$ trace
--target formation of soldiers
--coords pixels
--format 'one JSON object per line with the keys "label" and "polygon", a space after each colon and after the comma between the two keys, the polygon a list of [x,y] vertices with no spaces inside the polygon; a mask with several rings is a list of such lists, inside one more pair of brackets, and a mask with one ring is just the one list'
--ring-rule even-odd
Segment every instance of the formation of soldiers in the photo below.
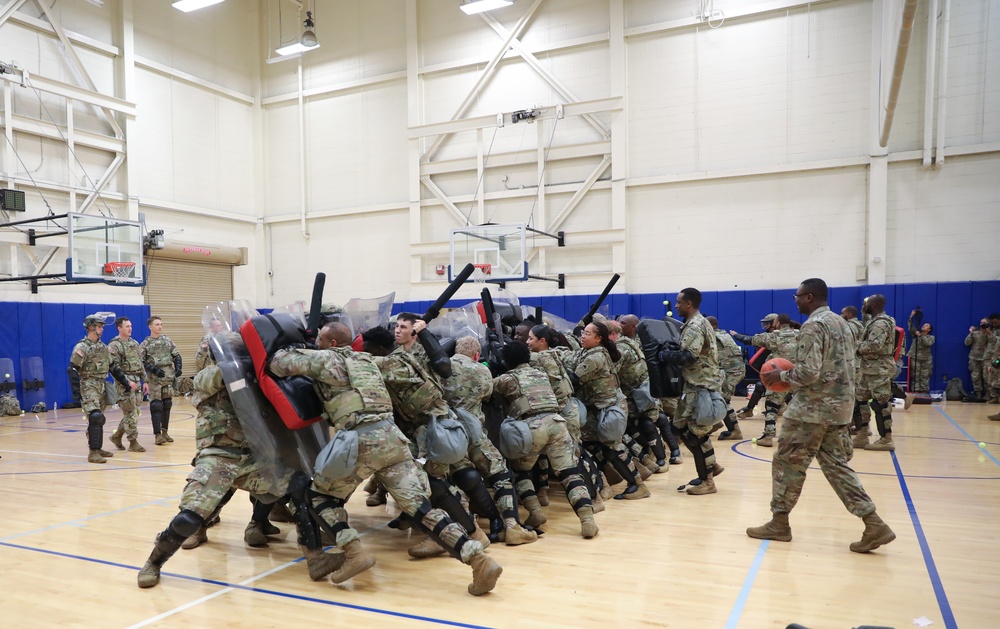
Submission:
{"label": "formation of soldiers", "polygon": [[[114,320],[119,334],[106,345],[101,341],[106,319],[101,315],[88,315],[83,323],[87,333],[72,349],[68,371],[74,389],[79,389],[82,410],[87,419],[88,463],[104,464],[114,453],[103,449],[103,427],[106,422],[104,411],[112,404],[118,403],[124,415],[110,439],[118,450],[124,450],[123,437],[129,439],[128,451],[144,453],[145,449],[138,441],[138,420],[143,396],[148,393],[155,445],[163,445],[174,441],[168,430],[175,381],[182,375],[182,362],[180,354],[173,342],[162,333],[161,317],[153,316],[146,321],[152,333],[140,344],[132,336],[132,322],[125,316]],[[115,384],[105,382],[109,372]]]}
{"label": "formation of soldiers", "polygon": [[[333,320],[320,330],[314,349],[291,347],[272,354],[268,369],[274,377],[307,376],[321,401],[333,435],[354,437],[353,459],[329,455],[310,477],[254,455],[209,344],[212,338],[228,335],[230,344],[243,344],[241,337],[215,320],[196,357],[195,391],[197,454],[177,515],[160,535],[137,580],[140,587],[156,586],[162,565],[180,548],[194,548],[208,540],[206,533],[237,488],[250,492],[255,512],[244,537],[249,546],[267,547],[269,537],[281,532],[267,518],[281,511],[295,524],[310,579],[342,583],[376,564],[349,523],[345,505],[362,480],[369,477],[367,506],[384,505],[390,494],[403,512],[389,527],[424,533],[407,552],[416,559],[448,554],[474,569],[468,592],[478,596],[494,589],[503,568],[483,550],[498,541],[513,546],[536,542],[546,523],[550,477],[559,481],[587,540],[600,534],[596,517],[608,499],[635,500],[651,496],[647,480],[680,460],[679,440],[689,449],[698,475],[683,487],[688,495],[711,495],[724,468],[716,461],[711,435],[725,427],[719,440],[744,438],[731,399],[746,367],[735,339],[789,360],[797,367],[762,378],[761,389],[780,381],[794,384],[790,394],[766,391],[764,432],[754,443],[776,449],[772,522],[746,530],[751,537],[790,541],[789,516],[814,455],[847,508],[866,522],[865,536],[850,549],[865,553],[895,539],[847,464],[853,447],[892,451],[892,380],[897,370],[895,321],[885,313],[885,296],[871,295],[860,312],[847,306],[838,317],[828,312],[825,285],[809,279],[796,295],[801,311],[811,317],[799,330],[784,313],[764,317],[762,333],[751,335],[720,331],[716,319],[700,314],[701,293],[690,287],[677,294],[676,310],[684,320],[678,345],[661,350],[653,360],[681,368],[685,388],[680,399],[651,399],[647,356],[635,338],[638,318],[630,314],[611,320],[598,316],[571,335],[526,319],[487,361],[485,343],[472,337],[459,338],[450,361],[450,378],[439,374],[417,336],[428,327],[416,314],[399,314],[394,330],[380,326],[364,331],[361,347],[350,328]],[[149,392],[157,444],[166,443],[173,378],[181,373],[180,359],[155,316],[148,321],[153,335],[141,344],[131,338],[131,321],[117,319],[118,336],[102,351],[102,321],[87,317],[88,336],[74,348],[71,364],[80,376],[92,463],[112,455],[101,449],[105,374],[113,375],[124,417],[110,440],[120,449],[139,450],[136,422],[142,394]],[[989,364],[990,357],[1000,358],[999,314],[988,329],[970,330],[971,348],[982,346],[982,391],[997,399],[1000,369]],[[432,439],[450,419],[468,436],[457,456],[436,454]],[[875,417],[879,440],[869,444],[871,415]],[[782,434],[778,436],[777,416],[787,404]],[[834,345],[817,345],[824,336],[834,338]],[[503,418],[498,431],[488,417]]]}

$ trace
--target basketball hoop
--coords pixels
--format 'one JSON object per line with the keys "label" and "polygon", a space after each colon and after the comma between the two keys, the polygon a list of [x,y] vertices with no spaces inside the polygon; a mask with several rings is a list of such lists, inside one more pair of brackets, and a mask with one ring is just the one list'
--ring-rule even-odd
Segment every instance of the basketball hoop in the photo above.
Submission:
{"label": "basketball hoop", "polygon": [[136,265],[134,262],[109,262],[104,265],[104,274],[110,277],[112,282],[117,283],[126,283],[128,279],[132,278],[134,273],[134,269]]}
{"label": "basketball hoop", "polygon": [[484,283],[491,278],[492,264],[484,263],[476,263],[472,265],[476,268],[470,278],[475,283]]}

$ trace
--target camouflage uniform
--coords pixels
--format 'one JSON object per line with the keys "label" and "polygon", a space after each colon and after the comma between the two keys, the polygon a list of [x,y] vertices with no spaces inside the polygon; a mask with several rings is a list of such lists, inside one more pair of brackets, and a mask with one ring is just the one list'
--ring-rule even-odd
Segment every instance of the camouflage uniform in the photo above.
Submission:
{"label": "camouflage uniform", "polygon": [[986,364],[988,392],[987,397],[992,401],[1000,398],[1000,368],[993,365],[994,361],[1000,359],[1000,329],[994,329],[990,331],[989,338],[984,355],[984,360]]}
{"label": "camouflage uniform", "polygon": [[[175,370],[175,359],[180,360],[180,354],[172,340],[163,334],[156,338],[148,337],[140,343],[142,361],[147,370],[149,393],[149,401],[170,399],[174,396],[173,385],[175,377],[179,376]],[[164,375],[160,377],[155,370],[162,370]]]}
{"label": "camouflage uniform", "polygon": [[566,427],[575,445],[581,442],[581,435],[579,407],[572,398],[574,390],[568,374],[561,359],[561,355],[570,353],[564,350],[550,349],[540,352],[532,352],[530,365],[546,374],[561,409],[559,413],[566,421]]}
{"label": "camouflage uniform", "polygon": [[211,334],[206,334],[201,340],[195,355],[195,367],[196,373],[208,366],[215,364],[215,362],[210,349],[209,342],[212,336]]}
{"label": "camouflage uniform", "polygon": [[5,394],[0,397],[0,415],[9,416],[20,416],[22,411],[18,399],[14,396],[10,394]]}
{"label": "camouflage uniform", "polygon": [[105,397],[105,383],[111,364],[108,348],[100,339],[93,341],[85,337],[75,345],[71,354],[70,363],[79,371],[80,381],[81,409],[85,415],[93,411],[103,412],[106,408]]}
{"label": "camouflage uniform", "polygon": [[693,401],[699,390],[721,391],[723,379],[718,360],[718,348],[714,330],[709,322],[699,311],[686,320],[681,329],[681,351],[688,350],[695,358],[694,362],[683,366],[684,389],[672,422],[682,440],[694,456],[700,479],[705,480],[717,466],[714,449],[710,436],[715,426],[698,424],[693,418],[694,408]]}
{"label": "camouflage uniform", "polygon": [[[438,533],[441,542],[460,555],[465,563],[482,546],[467,537],[463,527],[449,519],[443,511],[430,506],[430,486],[426,475],[415,463],[409,449],[409,441],[393,422],[393,406],[390,394],[373,357],[364,353],[355,353],[348,347],[338,347],[326,350],[284,350],[276,353],[270,363],[270,370],[278,377],[296,375],[309,376],[324,406],[325,414],[334,431],[355,430],[359,438],[357,466],[353,473],[345,478],[330,478],[324,475],[324,470],[316,470],[312,484],[317,491],[334,497],[343,506],[362,479],[374,474],[408,516],[428,529]],[[359,538],[357,531],[350,527],[342,507],[322,512],[324,519],[334,532],[337,546],[342,548]]]}
{"label": "camouflage uniform", "polygon": [[231,488],[242,489],[257,496],[269,496],[272,501],[287,494],[292,471],[275,462],[264,461],[252,455],[242,427],[225,386],[221,370],[213,365],[198,374],[194,380],[195,390],[192,401],[198,411],[195,424],[197,453],[193,462],[194,468],[187,478],[188,482],[182,494],[179,509],[195,513],[206,520],[222,506],[224,498]]}
{"label": "camouflage uniform", "polygon": [[916,392],[928,392],[930,388],[930,380],[933,364],[933,357],[931,353],[931,348],[935,341],[934,335],[921,333],[918,337],[917,332],[921,331],[915,327],[913,321],[913,314],[908,321],[908,327],[912,340],[910,348],[907,354],[910,373],[911,391]]}
{"label": "camouflage uniform", "polygon": [[735,388],[744,378],[746,374],[746,368],[742,352],[729,333],[721,330],[716,330],[715,335],[717,343],[720,370],[722,374],[723,380],[720,392],[728,404],[735,392]]}
{"label": "camouflage uniform", "polygon": [[566,421],[558,412],[561,407],[545,373],[527,364],[521,364],[493,380],[493,389],[504,401],[508,416],[527,421],[533,439],[531,453],[525,457],[511,461],[511,466],[516,475],[518,496],[532,513],[540,508],[530,476],[530,471],[541,453],[548,457],[552,470],[565,488],[568,500],[582,522],[589,516],[592,522],[593,510],[590,494],[584,483],[575,453],[576,447],[566,427]]}
{"label": "camouflage uniform", "polygon": [[813,312],[802,327],[798,342],[795,368],[782,373],[781,380],[792,384],[794,395],[784,415],[784,424],[772,462],[772,491],[771,512],[777,514],[788,514],[798,501],[810,462],[817,457],[824,475],[849,512],[861,518],[874,513],[875,507],[855,473],[848,465],[853,453],[847,429],[852,414],[854,383],[854,363],[855,349],[852,332],[844,319],[824,306]]}
{"label": "camouflage uniform", "polygon": [[142,381],[146,376],[142,361],[139,343],[132,338],[125,339],[118,335],[108,343],[108,350],[111,363],[119,368],[129,382],[138,385],[135,390],[119,382],[116,384],[118,396],[118,403],[123,415],[116,432],[122,431],[131,442],[137,439],[138,433],[137,426],[143,397],[142,386]]}
{"label": "camouflage uniform", "polygon": [[[854,342],[856,348],[859,346],[864,334],[865,324],[857,318],[853,318],[846,321],[852,333]],[[854,359],[855,373],[860,375],[860,364],[861,360],[859,355],[856,353]]]}
{"label": "camouflage uniform", "polygon": [[977,399],[984,397],[984,390],[988,381],[986,370],[985,357],[985,352],[989,339],[989,334],[980,329],[969,332],[964,342],[966,346],[970,348],[968,367]]}
{"label": "camouflage uniform", "polygon": [[616,404],[627,414],[628,408],[620,389],[616,366],[607,350],[599,345],[595,347],[574,352],[564,360],[564,364],[576,374],[579,380],[577,396],[587,407],[587,417],[581,417],[581,437],[583,444],[593,456],[600,466],[609,465],[630,485],[627,492],[636,493],[633,488],[642,486],[643,482],[638,473],[631,453],[621,440],[602,442],[597,434],[597,427],[600,410]]}
{"label": "camouflage uniform", "polygon": [[[796,347],[799,331],[786,324],[774,331],[755,334],[752,338],[751,342],[754,346],[768,348],[771,352],[770,359],[779,358],[785,358],[794,364],[796,360]],[[768,390],[765,396],[765,416],[764,437],[769,436],[773,437],[776,433],[776,427],[777,415],[786,397],[786,392],[776,392]]]}
{"label": "camouflage uniform", "polygon": [[895,344],[895,320],[883,312],[867,321],[861,341],[857,347],[857,352],[860,357],[861,372],[857,377],[855,390],[856,404],[854,413],[855,433],[860,435],[855,445],[867,445],[866,433],[870,418],[866,404],[870,403],[874,413],[879,434],[883,438],[891,434],[892,425],[891,408],[891,381],[897,371],[894,360]]}
{"label": "camouflage uniform", "polygon": [[644,353],[638,341],[621,333],[615,343],[621,356],[616,366],[620,387],[624,395],[628,409],[628,428],[623,440],[635,458],[652,471],[659,472],[659,466],[666,463],[666,452],[656,423],[659,419],[660,409],[658,402],[640,413],[634,397],[634,391],[644,385],[648,392],[649,386],[648,367]]}

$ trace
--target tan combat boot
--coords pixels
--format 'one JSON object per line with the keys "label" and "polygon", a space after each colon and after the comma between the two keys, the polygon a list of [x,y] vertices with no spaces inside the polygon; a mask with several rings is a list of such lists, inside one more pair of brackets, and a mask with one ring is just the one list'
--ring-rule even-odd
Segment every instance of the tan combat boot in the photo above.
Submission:
{"label": "tan combat boot", "polygon": [[508,521],[505,528],[505,536],[504,541],[506,545],[510,546],[528,544],[532,543],[538,539],[537,532],[527,530],[515,522]]}
{"label": "tan combat boot", "polygon": [[782,513],[775,513],[770,521],[760,526],[747,528],[746,532],[749,537],[757,539],[789,542],[793,539],[788,519],[788,514]]}
{"label": "tan combat boot", "polygon": [[363,491],[369,495],[374,494],[380,484],[376,477],[372,475],[364,486]]}
{"label": "tan combat boot", "polygon": [[850,550],[859,553],[867,553],[893,541],[897,537],[891,528],[874,512],[862,518],[866,526],[861,540],[850,544]]}
{"label": "tan combat boot", "polygon": [[629,491],[631,487],[626,489],[622,494],[615,496],[615,499],[622,500],[637,500],[650,497],[651,494],[647,484],[641,483],[636,485],[634,491]]}
{"label": "tan combat boot", "polygon": [[642,457],[641,464],[644,466],[653,474],[661,473],[661,468],[656,462],[655,456],[651,453],[648,453]]}
{"label": "tan combat boot", "polygon": [[756,443],[758,446],[769,447],[773,447],[773,443],[774,435],[766,433],[757,439]]}
{"label": "tan combat boot", "polygon": [[987,416],[988,419],[992,421],[1000,421],[1000,412],[997,413],[992,415]]}
{"label": "tan combat boot", "polygon": [[904,400],[904,407],[903,405],[904,410],[908,410],[912,405],[915,397],[911,394],[907,393]]}
{"label": "tan combat boot", "polygon": [[853,435],[851,439],[854,448],[859,448],[868,449],[869,443],[869,439],[867,434],[863,431]]}
{"label": "tan combat boot", "polygon": [[638,473],[641,480],[644,481],[649,479],[653,475],[653,471],[647,467],[637,459],[634,459],[634,465]]}
{"label": "tan combat boot", "polygon": [[115,455],[111,452],[103,449],[104,448],[99,448],[98,451],[100,455],[106,458],[111,458]]}
{"label": "tan combat boot", "polygon": [[442,555],[447,551],[439,545],[436,541],[426,536],[420,543],[415,546],[409,548],[407,552],[411,557],[418,559],[427,558]]}
{"label": "tan combat boot", "polygon": [[487,534],[479,527],[478,522],[475,525],[475,530],[469,535],[470,539],[471,539],[480,543],[484,549],[490,546],[491,542]]}
{"label": "tan combat boot", "polygon": [[91,463],[101,464],[106,463],[106,458],[102,455],[100,450],[90,450],[87,461]]}
{"label": "tan combat boot", "polygon": [[114,431],[109,438],[109,439],[115,446],[118,450],[125,450],[125,446],[123,444],[122,439],[125,433],[123,429],[120,427]]}
{"label": "tan combat boot", "polygon": [[890,433],[886,436],[882,437],[876,441],[864,446],[864,450],[877,451],[894,451],[895,447]]}
{"label": "tan combat boot", "polygon": [[300,545],[299,548],[305,558],[309,574],[311,580],[318,581],[342,567],[345,561],[345,557],[344,553],[327,553],[320,549],[310,549]]}
{"label": "tan combat boot", "polygon": [[180,548],[187,550],[193,549],[208,541],[206,527],[202,525],[194,534],[190,536],[181,544]]}
{"label": "tan combat boot", "polygon": [[380,483],[378,483],[375,491],[366,498],[366,506],[373,507],[387,504],[387,489]]}
{"label": "tan combat boot", "polygon": [[170,443],[174,442],[174,440],[168,433],[166,429],[164,429],[160,431],[162,436],[166,441],[166,442]]}
{"label": "tan combat boot", "polygon": [[547,517],[541,506],[537,496],[529,496],[522,499],[522,504],[529,512],[529,516],[525,521],[525,525],[535,528],[539,527],[547,522]]}
{"label": "tan combat boot", "polygon": [[164,445],[168,443],[168,442],[163,433],[162,432],[155,434],[155,445],[159,446],[160,445]]}
{"label": "tan combat boot", "polygon": [[137,583],[139,588],[147,588],[152,587],[158,584],[160,580],[160,567],[153,564],[147,561],[137,575]]}
{"label": "tan combat boot", "polygon": [[597,536],[599,532],[599,528],[594,519],[594,513],[593,508],[589,506],[585,506],[580,509],[577,514],[581,523],[581,535],[586,539],[590,539]]}
{"label": "tan combat boot", "polygon": [[549,506],[550,502],[549,503],[548,488],[546,487],[541,487],[536,490],[536,495],[540,505],[543,507]]}
{"label": "tan combat boot", "polygon": [[754,416],[754,411],[751,409],[745,408],[740,410],[737,414],[737,419],[747,419]]}
{"label": "tan combat boot", "polygon": [[718,438],[719,441],[734,440],[742,440],[743,438],[741,427],[737,426],[731,431],[725,431],[721,433]]}
{"label": "tan combat boot", "polygon": [[596,514],[604,511],[606,507],[605,506],[604,500],[599,492],[593,500],[593,512]]}
{"label": "tan combat boot", "polygon": [[255,521],[251,520],[245,529],[244,538],[246,545],[252,548],[268,548],[269,544],[267,536],[267,532],[261,524]]}
{"label": "tan combat boot", "polygon": [[344,548],[344,556],[345,560],[341,567],[339,568],[330,575],[330,580],[336,584],[342,583],[359,574],[369,569],[375,565],[375,559],[365,551],[361,544],[360,540],[355,539],[347,544]]}
{"label": "tan combat boot", "polygon": [[1000,397],[993,397],[989,399],[987,403],[990,404],[1000,404]]}
{"label": "tan combat boot", "polygon": [[493,558],[481,551],[479,551],[470,558],[469,564],[473,569],[473,583],[468,586],[468,592],[474,596],[480,596],[494,589],[503,569]]}
{"label": "tan combat boot", "polygon": [[128,452],[146,452],[146,450],[143,446],[139,444],[136,438],[129,438],[129,443]]}
{"label": "tan combat boot", "polygon": [[713,473],[709,473],[706,480],[705,478],[700,484],[686,488],[686,493],[690,495],[704,495],[718,493],[714,482]]}

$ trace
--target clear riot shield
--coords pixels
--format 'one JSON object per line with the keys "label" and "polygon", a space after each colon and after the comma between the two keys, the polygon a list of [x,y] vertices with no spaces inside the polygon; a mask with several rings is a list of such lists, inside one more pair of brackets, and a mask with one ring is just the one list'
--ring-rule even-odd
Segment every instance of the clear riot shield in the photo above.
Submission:
{"label": "clear riot shield", "polygon": [[21,370],[22,408],[30,408],[39,403],[45,402],[45,386],[43,362],[41,357],[37,356],[21,357]]}
{"label": "clear riot shield", "polygon": [[388,327],[395,296],[395,291],[384,296],[368,299],[353,298],[344,306],[344,310],[351,320],[355,337],[371,328],[378,327]]}
{"label": "clear riot shield", "polygon": [[479,343],[481,348],[480,352],[484,355],[488,340],[486,327],[473,303],[466,307],[454,309],[442,313],[428,324],[428,329],[441,340],[441,345],[450,356],[454,353],[454,344],[460,338],[469,336],[476,339]]}
{"label": "clear riot shield", "polygon": [[14,364],[12,359],[8,357],[0,357],[0,396],[8,394],[17,397],[17,382],[15,377]]}
{"label": "clear riot shield", "polygon": [[[236,330],[258,312],[244,301],[214,303],[206,307],[202,320],[210,334],[209,345],[221,371],[231,399],[252,452],[261,460],[272,464],[263,466],[269,480],[278,483],[287,476],[287,468],[312,475],[315,457],[328,440],[328,434],[320,422],[304,430],[293,432],[286,427],[270,403],[263,395],[256,381],[256,375],[249,352]],[[213,327],[219,330],[212,334]]]}

